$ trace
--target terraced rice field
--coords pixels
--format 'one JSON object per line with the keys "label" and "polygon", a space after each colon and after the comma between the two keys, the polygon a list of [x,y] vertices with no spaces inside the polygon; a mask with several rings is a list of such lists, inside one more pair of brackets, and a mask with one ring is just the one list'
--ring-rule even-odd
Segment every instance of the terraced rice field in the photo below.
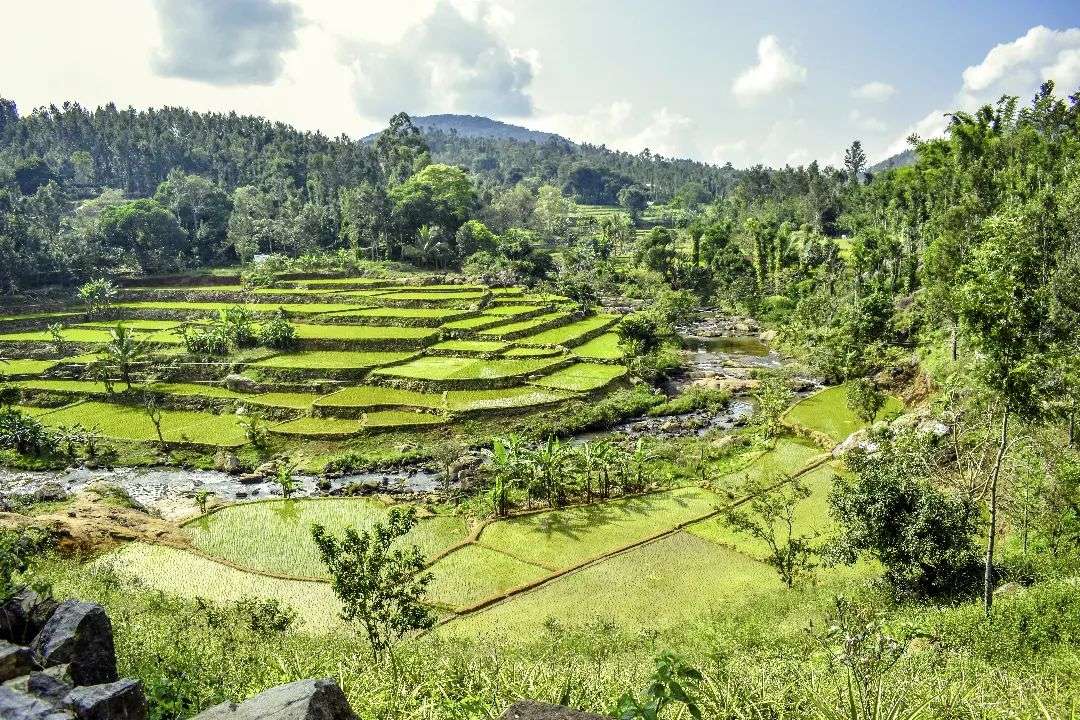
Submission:
{"label": "terraced rice field", "polygon": [[614,316],[606,315],[599,315],[569,324],[554,328],[532,335],[526,336],[518,341],[524,344],[543,345],[562,345],[571,344],[588,335],[609,326],[618,319]]}
{"label": "terraced rice field", "polygon": [[465,357],[426,356],[395,366],[376,370],[373,374],[393,378],[433,381],[471,380],[476,381],[528,375],[542,371],[561,361],[557,359],[504,359],[482,360]]}
{"label": "terraced rice field", "polygon": [[[339,536],[346,527],[362,530],[386,519],[388,506],[374,499],[360,498],[322,498],[306,500],[257,502],[231,506],[185,525],[184,530],[195,547],[210,555],[250,569],[285,575],[308,577],[327,577],[310,534],[311,525],[318,523]],[[421,518],[408,537],[409,543],[417,545],[429,557],[463,541],[467,535],[466,523],[459,517],[444,515]]]}
{"label": "terraced rice field", "polygon": [[619,344],[619,336],[614,333],[606,333],[573,348],[573,354],[581,358],[605,361],[615,361],[623,359],[625,355]]}
{"label": "terraced rice field", "polygon": [[557,390],[581,392],[587,392],[603,388],[627,374],[626,367],[613,365],[580,362],[557,371],[543,378],[533,381],[537,385]]}
{"label": "terraced rice field", "polygon": [[300,351],[278,355],[253,363],[253,367],[287,369],[340,370],[361,370],[368,369],[403,361],[416,355],[411,352],[369,351]]}
{"label": "terraced rice field", "polygon": [[[787,421],[825,435],[835,442],[840,442],[867,425],[851,411],[847,403],[847,385],[841,385],[828,388],[804,399],[791,408],[785,416]],[[903,411],[903,405],[896,397],[888,396],[884,405],[877,415],[878,420],[890,418]]]}
{"label": "terraced rice field", "polygon": [[551,324],[557,324],[569,318],[569,314],[564,312],[555,312],[533,317],[524,321],[506,323],[486,329],[480,330],[478,334],[482,337],[507,338],[528,334],[530,330],[538,330]]}
{"label": "terraced rice field", "polygon": [[[40,415],[39,419],[46,425],[52,427],[80,425],[89,429],[95,428],[105,437],[118,440],[150,442],[157,440],[156,430],[147,413],[141,408],[92,401],[88,401]],[[238,447],[248,441],[243,428],[235,416],[223,416],[202,412],[161,410],[163,435],[167,442],[190,443],[221,447]]]}

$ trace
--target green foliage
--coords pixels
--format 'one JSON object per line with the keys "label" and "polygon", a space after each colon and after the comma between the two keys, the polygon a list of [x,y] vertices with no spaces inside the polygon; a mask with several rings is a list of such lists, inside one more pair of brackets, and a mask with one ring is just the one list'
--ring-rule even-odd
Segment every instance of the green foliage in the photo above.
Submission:
{"label": "green foliage", "polygon": [[104,278],[99,278],[85,283],[78,289],[78,299],[86,308],[88,318],[99,317],[110,309],[118,293],[116,286],[110,281]]}
{"label": "green foliage", "polygon": [[871,380],[864,379],[856,379],[847,384],[847,401],[848,407],[859,419],[868,424],[873,423],[879,412],[885,404],[886,398],[885,394],[878,390]]}
{"label": "green foliage", "polygon": [[758,428],[764,439],[768,440],[777,437],[782,431],[783,426],[782,421],[783,416],[794,396],[787,379],[783,375],[772,374],[762,379],[752,393],[754,401],[754,414],[752,418],[753,425]]}
{"label": "green foliage", "polygon": [[621,698],[613,714],[620,720],[658,720],[669,706],[680,704],[685,707],[690,716],[698,720],[702,717],[701,711],[693,696],[698,684],[704,680],[702,673],[671,653],[664,653],[655,660],[655,670],[643,698],[639,699],[628,693]]}
{"label": "green foliage", "polygon": [[13,449],[21,454],[38,456],[52,452],[56,448],[54,439],[42,423],[37,419],[24,413],[20,410],[9,406],[0,407],[0,447]]}
{"label": "green foliage", "polygon": [[346,528],[342,539],[328,534],[323,526],[317,524],[312,527],[312,535],[332,579],[332,588],[342,603],[342,618],[364,629],[376,662],[391,650],[393,643],[409,632],[428,629],[434,625],[435,617],[420,603],[433,577],[424,571],[424,559],[417,547],[390,549],[394,541],[408,533],[416,523],[415,508],[392,508],[385,524],[377,523],[369,532]]}
{"label": "green foliage", "polygon": [[26,585],[32,578],[27,575],[33,560],[49,546],[51,540],[45,531],[38,529],[16,530],[0,527],[0,603],[4,603]]}
{"label": "green foliage", "polygon": [[260,345],[276,349],[287,349],[296,344],[296,330],[284,312],[279,312],[272,319],[261,326],[258,332],[258,341]]}
{"label": "green foliage", "polygon": [[846,462],[853,475],[837,477],[830,498],[830,511],[843,531],[831,550],[835,559],[850,563],[863,553],[877,559],[884,565],[886,578],[897,593],[923,597],[950,597],[969,592],[977,575],[979,562],[975,539],[981,525],[981,518],[973,499],[936,487],[931,481],[931,474],[940,457],[930,438],[914,430],[896,432],[885,431],[872,437],[878,448],[873,454],[858,446],[847,453]]}

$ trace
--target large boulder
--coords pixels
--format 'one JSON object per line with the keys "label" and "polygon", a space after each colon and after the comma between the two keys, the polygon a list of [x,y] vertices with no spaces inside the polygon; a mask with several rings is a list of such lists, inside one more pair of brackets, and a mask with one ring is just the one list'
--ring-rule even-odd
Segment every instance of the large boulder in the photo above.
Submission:
{"label": "large boulder", "polygon": [[0,606],[0,638],[17,644],[26,645],[41,631],[57,608],[57,603],[50,599],[44,598],[30,588],[24,588]]}
{"label": "large boulder", "polygon": [[84,687],[77,687],[70,691],[66,699],[66,704],[72,709],[79,720],[145,720],[147,713],[147,703],[140,682],[132,679],[124,679],[115,682]]}
{"label": "large boulder", "polygon": [[59,605],[30,647],[43,668],[68,663],[71,680],[76,685],[93,685],[115,682],[118,678],[111,623],[103,608],[95,604],[69,600]]}
{"label": "large boulder", "polygon": [[510,706],[499,720],[611,720],[605,716],[541,702],[522,700],[517,702]]}
{"label": "large boulder", "polygon": [[241,703],[224,703],[210,708],[195,716],[192,720],[353,720],[357,719],[339,686],[332,678],[301,680],[267,690]]}
{"label": "large boulder", "polygon": [[0,682],[4,682],[31,672],[34,668],[33,657],[28,648],[16,645],[0,639]]}

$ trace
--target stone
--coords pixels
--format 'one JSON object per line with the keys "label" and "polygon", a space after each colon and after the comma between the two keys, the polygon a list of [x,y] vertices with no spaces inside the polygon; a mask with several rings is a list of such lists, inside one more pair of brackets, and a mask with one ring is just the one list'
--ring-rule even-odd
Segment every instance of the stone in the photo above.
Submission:
{"label": "stone", "polygon": [[355,720],[355,716],[340,688],[332,678],[302,680],[269,689],[241,703],[224,703],[210,708],[195,716],[191,720],[261,720],[265,719],[282,720]]}
{"label": "stone", "polygon": [[91,685],[116,682],[118,678],[111,623],[103,608],[95,604],[69,600],[59,605],[48,622],[34,640],[31,647],[39,663],[45,667],[69,663],[69,670],[73,683],[77,685]]}
{"label": "stone", "polygon": [[254,470],[252,474],[262,476],[268,476],[275,475],[278,470],[278,463],[274,461],[270,461],[260,465]]}
{"label": "stone", "polygon": [[145,720],[147,713],[147,702],[140,682],[133,679],[124,679],[115,682],[75,688],[67,695],[66,704],[70,706],[79,720]]}
{"label": "stone", "polygon": [[21,645],[26,645],[41,631],[57,608],[57,602],[41,596],[31,588],[23,588],[0,607],[0,638]]}
{"label": "stone", "polygon": [[27,691],[37,697],[59,704],[63,704],[67,695],[72,689],[67,665],[61,665],[44,671],[31,673],[27,680]]}
{"label": "stone", "polygon": [[518,701],[509,707],[499,720],[610,720],[606,716],[572,709],[561,706],[532,701]]}
{"label": "stone", "polygon": [[258,383],[254,380],[243,375],[234,373],[226,376],[225,380],[225,384],[228,390],[241,393],[256,393],[258,390]]}
{"label": "stone", "polygon": [[69,494],[62,484],[55,481],[45,481],[34,493],[34,498],[40,502],[48,502],[61,501],[68,498]]}
{"label": "stone", "polygon": [[71,720],[71,715],[48,701],[8,686],[0,686],[0,717],[4,720]]}
{"label": "stone", "polygon": [[229,474],[237,474],[241,469],[239,460],[235,453],[227,450],[219,450],[215,457],[215,469]]}
{"label": "stone", "polygon": [[34,669],[33,656],[29,649],[0,639],[0,682],[5,682],[13,678],[28,674]]}

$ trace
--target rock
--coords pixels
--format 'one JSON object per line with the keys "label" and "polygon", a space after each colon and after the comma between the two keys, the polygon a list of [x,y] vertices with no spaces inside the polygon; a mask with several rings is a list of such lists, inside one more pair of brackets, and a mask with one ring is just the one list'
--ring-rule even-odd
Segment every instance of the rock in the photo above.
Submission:
{"label": "rock", "polygon": [[249,473],[247,474],[239,475],[237,478],[237,482],[241,484],[256,484],[264,481],[264,476],[258,473]]}
{"label": "rock", "polygon": [[225,380],[225,384],[228,390],[241,393],[256,393],[258,390],[258,383],[254,380],[240,374],[233,373],[226,376]]}
{"label": "rock", "polygon": [[46,502],[61,501],[67,499],[69,494],[63,485],[55,481],[45,481],[34,493],[34,498],[39,502]]}
{"label": "rock", "polygon": [[606,716],[572,709],[561,706],[532,701],[518,701],[509,707],[499,720],[609,720]]}
{"label": "rock", "polygon": [[215,469],[219,471],[231,474],[237,474],[240,470],[240,463],[235,453],[225,450],[219,450],[215,457]]}
{"label": "rock", "polygon": [[274,461],[270,461],[259,465],[251,474],[263,476],[263,477],[275,475],[278,470],[278,463]]}
{"label": "rock", "polygon": [[23,588],[0,607],[0,638],[18,644],[27,645],[41,631],[57,608],[57,603],[51,599],[43,598],[30,588]]}
{"label": "rock", "polygon": [[1008,582],[994,589],[993,593],[996,597],[1017,595],[1023,593],[1026,589],[1024,586],[1016,582]]}
{"label": "rock", "polygon": [[71,600],[59,605],[45,626],[33,641],[31,647],[39,663],[45,667],[68,663],[71,677],[75,685],[92,685],[115,682],[118,678],[111,623],[103,608],[99,605]]}
{"label": "rock", "polygon": [[33,658],[29,649],[0,639],[0,683],[30,673],[34,668]]}
{"label": "rock", "polygon": [[59,709],[56,705],[27,693],[8,686],[0,686],[0,717],[4,720],[71,720],[71,715]]}
{"label": "rock", "polygon": [[147,713],[147,702],[139,681],[132,679],[124,679],[115,682],[75,688],[67,695],[66,702],[72,709],[79,720],[145,720]]}
{"label": "rock", "polygon": [[27,691],[31,694],[59,705],[64,703],[65,699],[72,689],[67,664],[39,672],[32,673],[27,680]]}
{"label": "rock", "polygon": [[355,720],[355,716],[338,684],[331,677],[298,681],[267,690],[239,704],[225,703],[210,708],[196,716],[191,720],[261,720],[271,718],[275,720]]}

